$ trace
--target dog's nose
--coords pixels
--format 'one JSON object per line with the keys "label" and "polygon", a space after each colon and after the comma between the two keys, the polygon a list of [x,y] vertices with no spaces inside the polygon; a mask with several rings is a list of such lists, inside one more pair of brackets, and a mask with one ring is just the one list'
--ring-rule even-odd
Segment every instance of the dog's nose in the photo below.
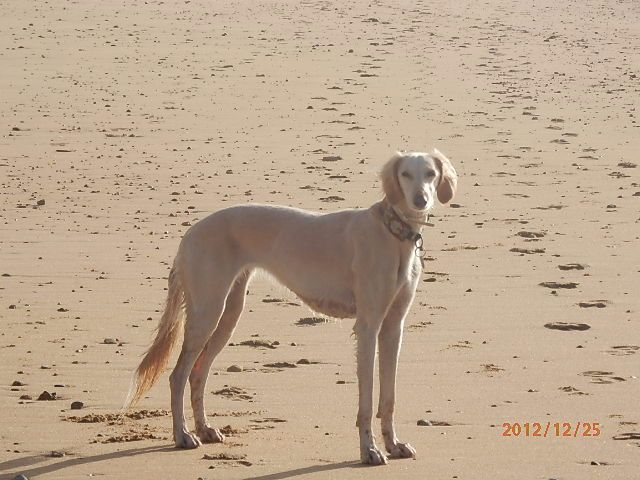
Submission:
{"label": "dog's nose", "polygon": [[427,203],[427,199],[421,194],[416,194],[413,201],[416,208],[420,209],[424,209],[426,207]]}

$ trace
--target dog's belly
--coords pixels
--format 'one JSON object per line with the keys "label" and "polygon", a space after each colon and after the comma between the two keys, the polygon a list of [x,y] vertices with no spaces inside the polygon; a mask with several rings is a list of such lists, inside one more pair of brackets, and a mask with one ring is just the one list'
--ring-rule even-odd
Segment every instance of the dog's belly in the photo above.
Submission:
{"label": "dog's belly", "polygon": [[[350,287],[349,274],[348,269],[342,265],[334,264],[334,268],[330,268],[327,262],[321,266],[311,261],[306,263],[300,260],[292,262],[289,257],[288,261],[274,262],[270,265],[259,265],[257,266],[272,276],[280,283],[299,297],[305,304],[318,313],[337,318],[356,318],[356,304],[354,295]],[[292,263],[302,264],[302,268],[289,268]]]}
{"label": "dog's belly", "polygon": [[355,318],[356,312],[355,302],[352,294],[349,299],[347,295],[345,295],[338,299],[328,298],[316,298],[297,294],[300,299],[313,310],[319,313],[329,316],[339,318]]}

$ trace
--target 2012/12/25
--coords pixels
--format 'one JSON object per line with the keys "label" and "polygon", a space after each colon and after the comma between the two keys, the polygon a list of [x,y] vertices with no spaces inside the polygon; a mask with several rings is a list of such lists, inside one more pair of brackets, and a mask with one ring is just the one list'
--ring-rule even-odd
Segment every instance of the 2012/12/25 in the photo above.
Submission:
{"label": "2012/12/25", "polygon": [[601,435],[601,428],[599,422],[578,422],[574,423],[568,422],[526,422],[522,423],[518,422],[504,422],[502,425],[503,429],[502,436],[507,437],[517,437],[521,436],[530,437],[546,437],[550,436],[561,437],[596,437]]}

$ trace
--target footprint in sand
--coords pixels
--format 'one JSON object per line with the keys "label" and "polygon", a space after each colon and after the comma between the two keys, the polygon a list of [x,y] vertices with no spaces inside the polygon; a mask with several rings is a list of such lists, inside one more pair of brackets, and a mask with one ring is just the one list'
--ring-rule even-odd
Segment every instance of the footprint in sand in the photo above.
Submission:
{"label": "footprint in sand", "polygon": [[237,436],[237,435],[246,433],[249,431],[246,429],[238,428],[234,428],[230,425],[227,425],[220,428],[220,431],[223,435],[228,436]]}
{"label": "footprint in sand", "polygon": [[578,283],[572,282],[556,282],[550,281],[552,282],[543,282],[539,283],[539,285],[547,288],[556,289],[575,289],[578,285]]}
{"label": "footprint in sand", "polygon": [[82,416],[71,416],[64,418],[64,420],[77,423],[105,423],[122,422],[125,418],[129,419],[138,420],[147,418],[151,418],[163,416],[167,416],[171,413],[166,410],[140,410],[138,411],[97,414],[89,414]]}
{"label": "footprint in sand", "polygon": [[543,248],[537,248],[531,249],[525,248],[515,247],[508,250],[511,252],[523,254],[541,254],[546,252],[547,251]]}
{"label": "footprint in sand", "polygon": [[265,417],[267,418],[259,419],[251,419],[250,422],[259,423],[283,423],[287,422],[287,420],[273,417]]}
{"label": "footprint in sand", "polygon": [[224,396],[233,400],[252,400],[253,396],[244,389],[237,387],[230,386],[226,386],[219,390],[212,392],[215,395],[219,395]]}
{"label": "footprint in sand", "polygon": [[543,237],[547,234],[544,232],[524,231],[520,231],[515,235],[529,239],[538,239]]}
{"label": "footprint in sand", "polygon": [[602,384],[610,384],[616,382],[623,382],[627,380],[619,376],[615,376],[613,372],[601,371],[586,371],[579,374],[591,378],[591,383]]}
{"label": "footprint in sand", "polygon": [[611,437],[615,440],[640,440],[640,432],[629,432],[625,433],[619,434],[613,437]]}
{"label": "footprint in sand", "polygon": [[287,362],[274,362],[272,363],[268,363],[264,364],[264,367],[271,368],[279,369],[290,368],[297,368],[297,365],[293,363]]}
{"label": "footprint in sand", "polygon": [[332,202],[343,201],[346,199],[345,198],[335,195],[330,195],[332,196],[324,197],[320,198],[319,200],[323,202]]}
{"label": "footprint in sand", "polygon": [[318,317],[304,317],[295,322],[295,325],[300,326],[314,326],[320,324],[325,324],[329,322],[326,318]]}
{"label": "footprint in sand", "polygon": [[433,325],[433,322],[429,321],[422,321],[415,324],[410,325],[406,328],[411,331],[420,329]]}
{"label": "footprint in sand", "polygon": [[417,426],[438,426],[443,427],[448,426],[452,426],[452,424],[446,421],[430,420],[429,420],[422,419],[417,421]]}
{"label": "footprint in sand", "polygon": [[533,207],[534,209],[541,210],[559,210],[565,207],[564,205],[557,205],[554,204],[546,206],[541,206]]}
{"label": "footprint in sand", "polygon": [[100,443],[104,444],[113,443],[124,443],[136,441],[149,440],[166,440],[169,438],[154,433],[147,430],[148,426],[142,430],[136,429],[131,429],[123,434],[114,436],[104,437],[92,441],[91,443]]}
{"label": "footprint in sand", "polygon": [[606,351],[608,353],[612,355],[619,356],[634,355],[639,349],[640,351],[640,346],[632,345],[620,345],[616,346],[612,346],[611,349]]}
{"label": "footprint in sand", "polygon": [[634,163],[630,162],[621,162],[616,166],[623,168],[635,168],[638,166]]}
{"label": "footprint in sand", "polygon": [[605,308],[608,301],[606,300],[592,300],[594,301],[583,302],[579,302],[578,305],[582,308]]}
{"label": "footprint in sand", "polygon": [[273,303],[285,306],[300,306],[300,304],[298,303],[279,298],[274,298],[269,297],[262,299],[263,304],[264,303]]}
{"label": "footprint in sand", "polygon": [[272,342],[268,340],[260,339],[251,339],[253,340],[248,340],[235,344],[230,343],[229,345],[232,346],[238,345],[243,346],[248,346],[256,348],[264,348],[275,349],[280,342]]}
{"label": "footprint in sand", "polygon": [[570,394],[571,395],[590,395],[587,393],[583,392],[576,388],[572,386],[565,386],[563,387],[559,387],[559,390],[563,391]]}
{"label": "footprint in sand", "polygon": [[221,453],[211,454],[205,453],[202,459],[205,460],[229,461],[238,461],[246,459],[246,454],[235,454],[225,452]]}
{"label": "footprint in sand", "polygon": [[586,264],[574,263],[567,263],[569,264],[559,265],[558,266],[559,269],[564,271],[573,270],[584,270],[587,266]]}
{"label": "footprint in sand", "polygon": [[569,331],[584,331],[590,329],[590,325],[583,323],[576,323],[556,322],[552,322],[544,325],[544,327],[550,329],[554,330]]}

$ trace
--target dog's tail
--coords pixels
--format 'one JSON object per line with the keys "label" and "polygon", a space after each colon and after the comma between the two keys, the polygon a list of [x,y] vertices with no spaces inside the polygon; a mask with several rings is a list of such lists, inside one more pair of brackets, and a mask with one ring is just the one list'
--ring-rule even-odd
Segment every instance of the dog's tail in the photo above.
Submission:
{"label": "dog's tail", "polygon": [[155,383],[165,368],[170,354],[183,329],[184,321],[183,309],[185,301],[184,292],[176,262],[175,260],[168,279],[168,292],[165,309],[158,326],[156,336],[152,344],[147,351],[136,371],[125,404],[125,408],[135,405],[141,398]]}

